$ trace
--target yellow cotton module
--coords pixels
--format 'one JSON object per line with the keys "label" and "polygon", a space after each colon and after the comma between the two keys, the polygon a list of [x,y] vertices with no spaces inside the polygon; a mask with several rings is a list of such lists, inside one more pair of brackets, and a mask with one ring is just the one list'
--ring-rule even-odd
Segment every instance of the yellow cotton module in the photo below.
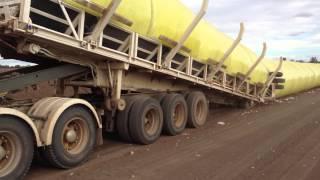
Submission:
{"label": "yellow cotton module", "polygon": [[[129,19],[134,23],[131,27],[126,26],[120,23],[114,22],[118,25],[153,39],[158,39],[162,35],[174,40],[178,41],[195,16],[192,11],[185,6],[180,0],[122,0],[116,13]],[[184,45],[191,50],[190,54],[198,61],[208,63],[209,59],[212,61],[218,61],[230,47],[234,40],[218,30],[212,25],[204,20],[202,20],[185,43]],[[282,71],[286,80],[284,89],[275,92],[278,97],[288,95],[315,87],[320,86],[320,65],[302,63],[284,62]],[[258,58],[256,54],[245,46],[240,44],[233,52],[226,61],[227,71],[230,75],[234,75],[238,73],[246,74],[250,68]],[[253,83],[263,83],[267,80],[269,73],[276,69],[278,61],[264,59],[255,69],[250,78]],[[64,2],[76,8],[83,9],[88,13],[97,16],[101,16],[100,12],[98,12],[90,6],[79,2],[82,0],[64,0]],[[102,8],[107,8],[112,0],[91,0],[90,3]]]}

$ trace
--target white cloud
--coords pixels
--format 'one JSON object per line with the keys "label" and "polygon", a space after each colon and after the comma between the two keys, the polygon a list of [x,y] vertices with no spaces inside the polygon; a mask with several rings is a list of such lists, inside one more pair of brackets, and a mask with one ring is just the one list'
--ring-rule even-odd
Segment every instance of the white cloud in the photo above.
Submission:
{"label": "white cloud", "polygon": [[[261,44],[265,41],[269,44],[269,56],[286,56],[298,58],[306,58],[312,56],[320,56],[320,22],[318,21],[320,18],[320,1],[310,0],[267,0],[212,0],[209,9],[206,19],[222,31],[234,37],[235,37],[239,28],[239,23],[244,22],[246,26],[245,36],[243,42],[252,49],[259,53],[261,48]],[[189,0],[180,0],[195,11],[199,8],[201,1]]]}
{"label": "white cloud", "polygon": [[0,65],[4,65],[12,67],[17,65],[22,66],[33,66],[36,64],[21,61],[17,60],[6,59],[4,60],[5,59],[0,59]]}

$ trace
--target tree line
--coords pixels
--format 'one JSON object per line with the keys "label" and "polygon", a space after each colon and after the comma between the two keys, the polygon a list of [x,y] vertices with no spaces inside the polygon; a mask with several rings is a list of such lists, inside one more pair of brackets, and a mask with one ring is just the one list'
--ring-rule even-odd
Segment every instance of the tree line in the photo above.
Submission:
{"label": "tree line", "polygon": [[303,63],[307,63],[320,64],[320,59],[318,57],[314,56],[312,57],[308,60],[298,60],[290,59],[290,60],[284,57],[283,56],[284,61],[289,61]]}
{"label": "tree line", "polygon": [[310,62],[311,63],[318,63],[316,64],[320,63],[319,59],[316,57],[311,57]]}

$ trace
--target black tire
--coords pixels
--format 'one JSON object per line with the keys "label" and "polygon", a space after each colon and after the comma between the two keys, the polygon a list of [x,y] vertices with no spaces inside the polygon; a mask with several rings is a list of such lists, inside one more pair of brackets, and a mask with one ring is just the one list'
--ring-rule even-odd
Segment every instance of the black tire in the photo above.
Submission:
{"label": "black tire", "polygon": [[187,99],[188,113],[188,117],[187,126],[191,128],[198,128],[202,126],[206,123],[207,118],[209,109],[209,106],[207,100],[205,96],[202,92],[193,92],[188,95]]}
{"label": "black tire", "polygon": [[185,92],[183,92],[182,95],[185,99],[187,99],[189,94],[192,92],[187,91]]}
{"label": "black tire", "polygon": [[275,78],[273,81],[273,83],[285,83],[286,81],[286,79],[280,78]]}
{"label": "black tire", "polygon": [[162,93],[157,95],[152,96],[152,97],[160,102],[160,105],[163,100],[168,94],[166,93]]}
{"label": "black tire", "polygon": [[181,133],[182,133],[186,126],[188,117],[188,110],[186,102],[183,96],[179,94],[168,94],[163,100],[161,104],[163,110],[164,118],[163,130],[165,134],[173,136],[177,135]]}
{"label": "black tire", "polygon": [[[138,100],[137,100],[132,109],[130,112],[129,123],[129,128],[131,136],[134,142],[139,144],[146,145],[154,143],[160,136],[162,130],[163,122],[163,114],[162,109],[159,102],[156,100],[152,98],[148,97],[145,97]],[[145,122],[146,118],[148,117],[153,120],[150,123],[149,121]]]}
{"label": "black tire", "polygon": [[[50,146],[45,147],[44,152],[45,157],[49,162],[52,165],[58,168],[65,169],[72,168],[79,165],[83,163],[88,159],[89,155],[93,150],[96,143],[96,126],[94,118],[91,114],[87,109],[80,106],[74,106],[69,108],[60,116],[54,129],[52,143]],[[74,144],[70,142],[64,142],[68,140],[66,140],[65,136],[68,132],[65,132],[67,125],[70,129],[71,124],[75,126],[74,128],[79,132],[76,133],[77,139],[80,135],[80,142],[75,141],[75,145],[74,147],[66,150],[65,143]]]}
{"label": "black tire", "polygon": [[[30,128],[26,124],[20,120],[12,117],[6,116],[2,116],[4,117],[0,117],[0,138],[2,142],[0,147],[5,148],[2,150],[9,150],[12,154],[7,155],[4,159],[0,160],[0,162],[2,165],[0,169],[0,179],[22,179],[27,173],[29,169],[33,159],[34,149],[34,144],[33,135]],[[10,148],[14,148],[17,150],[10,150]]]}
{"label": "black tire", "polygon": [[122,111],[118,112],[117,116],[116,125],[117,131],[121,139],[126,142],[131,143],[132,141],[132,140],[129,129],[129,115],[134,103],[139,99],[144,97],[141,95],[135,95],[137,96],[133,96],[126,98],[125,97],[126,103],[126,107],[124,111]]}
{"label": "black tire", "polygon": [[286,87],[284,85],[276,84],[275,87],[276,90],[282,90]]}

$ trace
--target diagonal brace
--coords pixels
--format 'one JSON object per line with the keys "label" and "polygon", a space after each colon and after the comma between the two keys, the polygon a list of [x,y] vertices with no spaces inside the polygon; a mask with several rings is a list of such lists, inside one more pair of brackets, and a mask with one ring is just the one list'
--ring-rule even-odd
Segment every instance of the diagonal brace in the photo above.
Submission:
{"label": "diagonal brace", "polygon": [[110,23],[111,19],[115,13],[121,2],[121,0],[112,0],[109,5],[109,7],[104,10],[102,17],[101,16],[98,22],[95,26],[93,31],[92,31],[91,35],[86,38],[89,42],[93,42],[97,41],[97,40],[101,34],[104,30],[106,26]]}
{"label": "diagonal brace", "polygon": [[244,25],[242,22],[240,25],[240,30],[238,34],[237,38],[233,43],[232,45],[224,55],[219,61],[218,65],[215,67],[213,71],[209,74],[208,79],[208,80],[212,80],[216,74],[220,71],[224,64],[224,63],[236,48],[240,43],[243,37],[244,32],[245,30]]}
{"label": "diagonal brace", "polygon": [[203,0],[202,2],[202,6],[200,10],[197,15],[192,22],[188,27],[178,42],[178,43],[169,53],[165,58],[164,63],[163,61],[163,66],[167,68],[170,67],[171,61],[180,50],[185,42],[189,37],[194,30],[200,22],[202,18],[203,18],[207,11],[208,10],[209,0]]}
{"label": "diagonal brace", "polygon": [[242,79],[240,84],[238,86],[237,90],[239,90],[245,82],[251,75],[254,71],[257,66],[261,63],[265,56],[266,55],[267,47],[266,43],[263,43],[263,49],[261,54],[254,64],[253,64],[249,70],[245,75],[243,79]]}
{"label": "diagonal brace", "polygon": [[266,95],[269,87],[272,83],[278,73],[278,71],[279,73],[281,69],[283,64],[284,59],[281,56],[280,61],[276,70],[270,75],[265,84],[263,89],[260,93],[262,98],[264,98]]}

